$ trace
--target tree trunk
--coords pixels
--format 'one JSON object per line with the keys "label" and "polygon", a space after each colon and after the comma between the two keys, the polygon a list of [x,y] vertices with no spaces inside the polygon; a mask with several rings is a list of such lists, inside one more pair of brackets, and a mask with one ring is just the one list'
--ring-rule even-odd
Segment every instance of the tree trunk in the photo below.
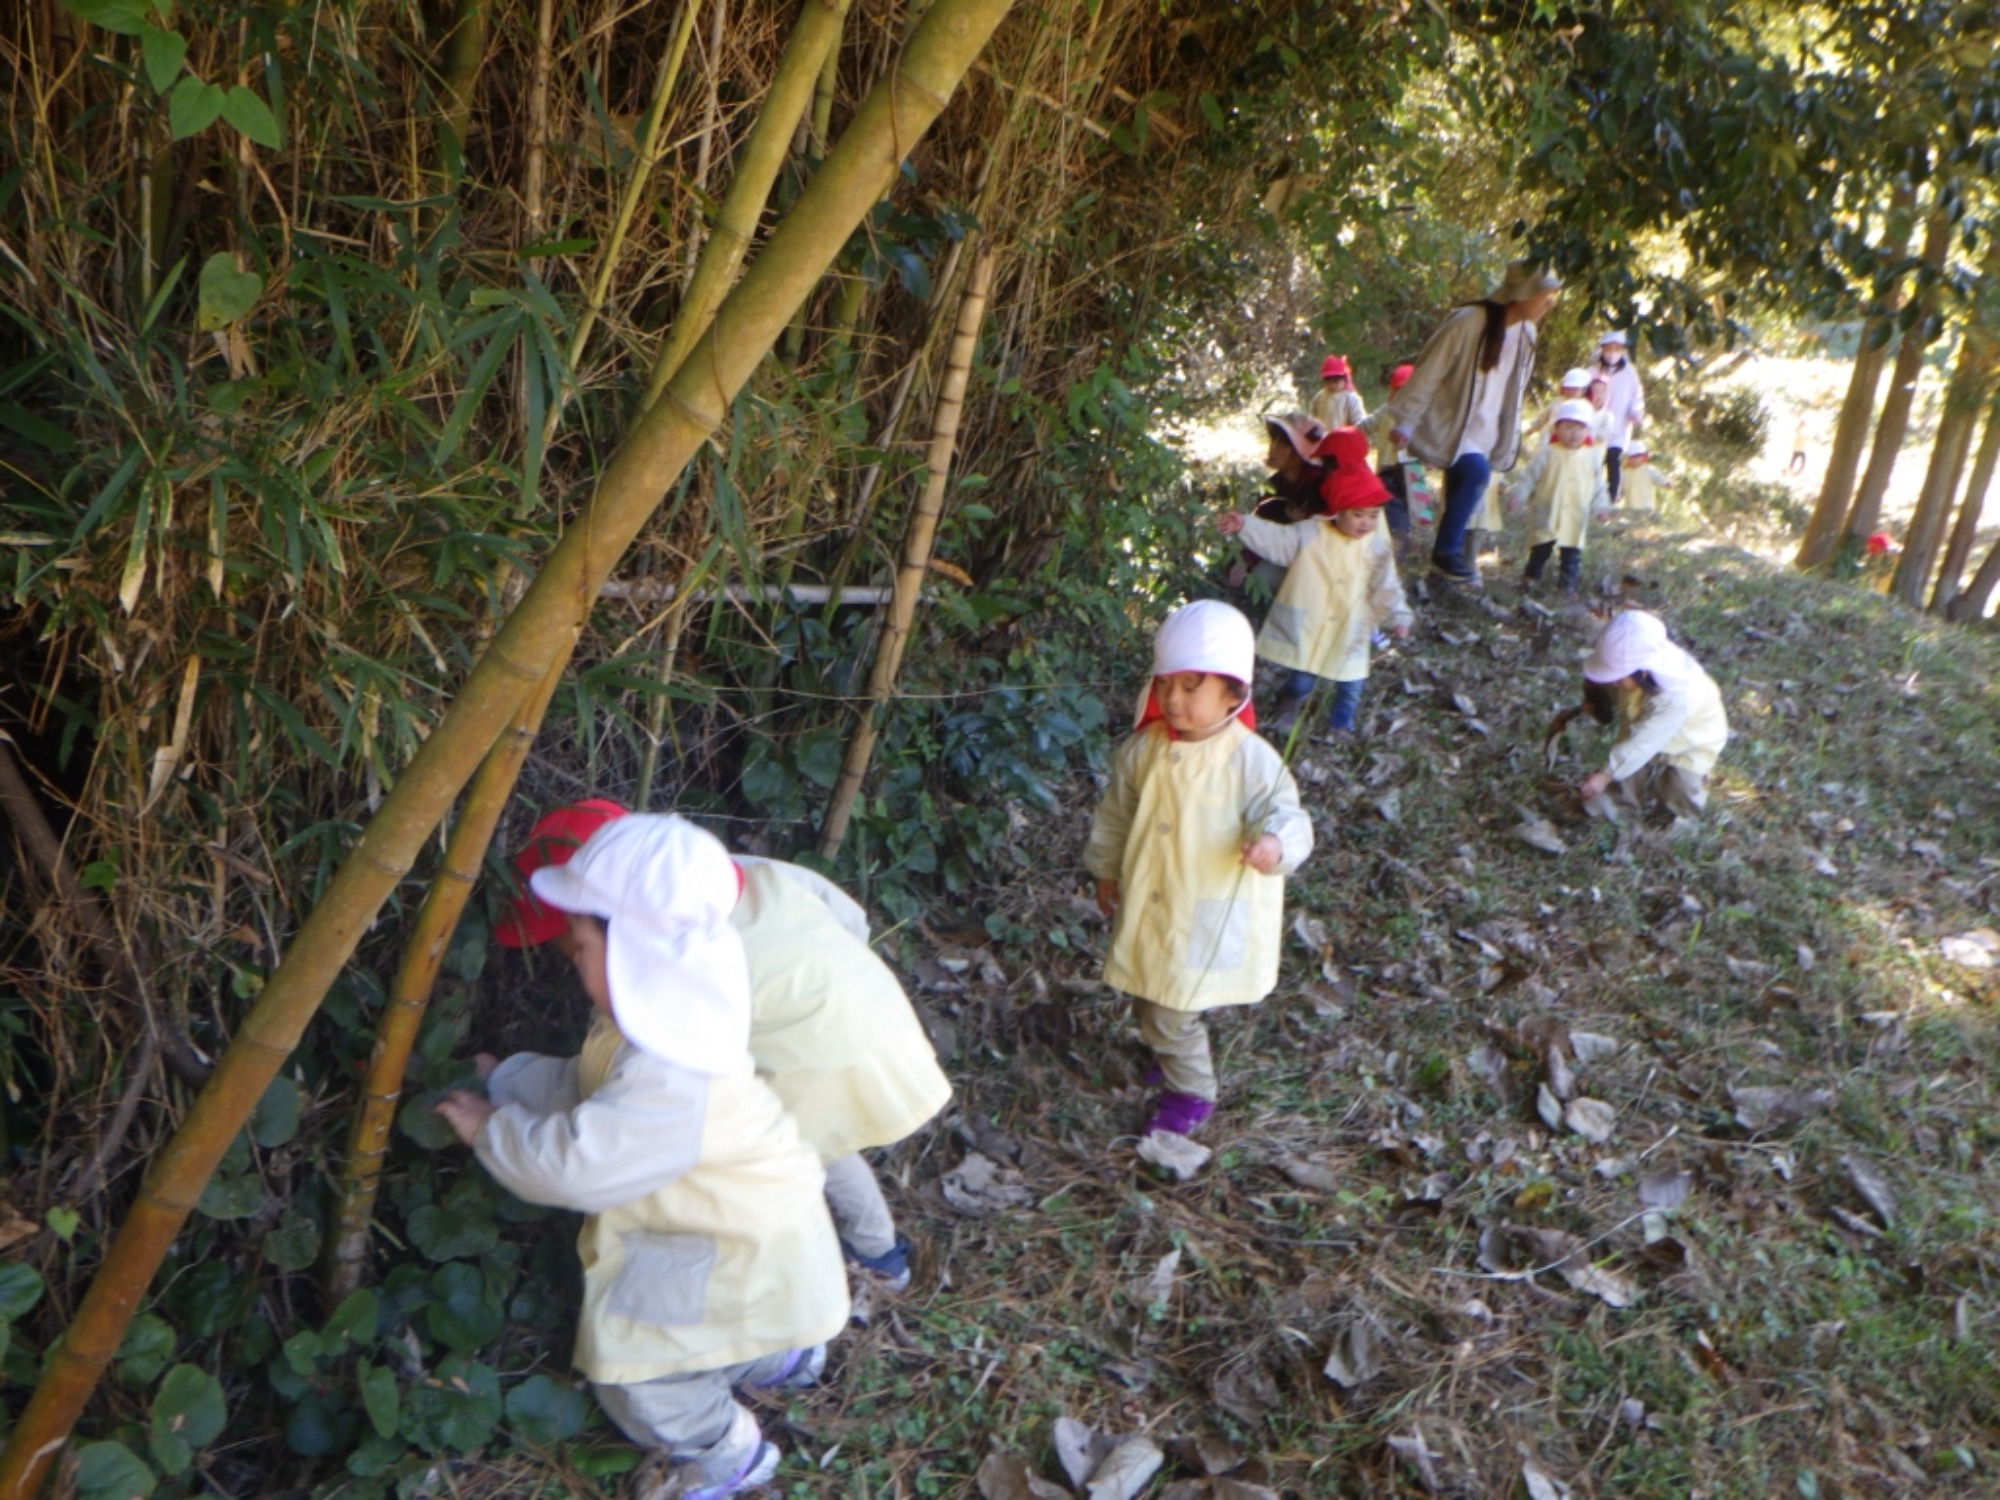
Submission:
{"label": "tree trunk", "polygon": [[[1907,324],[1891,377],[1891,385],[1875,433],[1873,449],[1845,525],[1846,535],[1860,542],[1877,529],[1888,484],[1908,428],[1915,387],[1928,344],[1925,327],[1936,305],[1936,272],[1942,265],[1950,239],[1950,219],[1942,209],[1934,209],[1927,223],[1914,319]],[[1927,279],[1922,274],[1927,268],[1933,274]]]}
{"label": "tree trunk", "polygon": [[2000,397],[1996,397],[1987,413],[1984,435],[1961,506],[1961,510],[1941,567],[1937,584],[1929,608],[1932,613],[1946,615],[1959,594],[1965,568],[1970,558],[1983,512],[1985,499],[2000,458]]}
{"label": "tree trunk", "polygon": [[579,631],[595,593],[691,458],[723,423],[732,402],[799,305],[821,281],[834,255],[876,204],[1006,13],[1013,0],[935,0],[898,64],[870,94],[837,146],[719,311],[710,337],[608,460],[586,514],[568,530],[324,891],[176,1133],[161,1149],[63,1336],[49,1349],[37,1387],[0,1453],[0,1498],[22,1500],[33,1494],[117,1348],[162,1260],[221,1157],[287,1057],[384,901],[406,876],[419,850],[528,695]]}
{"label": "tree trunk", "polygon": [[1906,532],[1904,545],[1891,585],[1891,593],[1911,606],[1920,608],[1952,510],[1984,401],[1992,363],[1992,348],[1982,329],[1968,328],[1947,390],[1922,489]]}
{"label": "tree trunk", "polygon": [[962,302],[933,419],[932,435],[926,458],[926,484],[914,508],[889,618],[878,645],[866,703],[850,739],[824,821],[818,854],[829,862],[837,856],[872,757],[873,749],[894,687],[929,563],[948,482],[972,359],[991,284],[995,254],[990,244],[978,255]]}
{"label": "tree trunk", "polygon": [[1996,540],[1967,589],[1953,600],[1947,611],[1947,618],[1957,623],[1969,623],[1983,618],[1996,587],[2000,587],[2000,540]]}

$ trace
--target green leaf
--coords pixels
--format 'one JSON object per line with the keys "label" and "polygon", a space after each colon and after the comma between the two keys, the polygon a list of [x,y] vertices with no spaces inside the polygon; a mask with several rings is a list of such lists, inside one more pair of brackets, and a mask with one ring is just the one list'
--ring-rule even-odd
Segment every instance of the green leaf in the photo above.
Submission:
{"label": "green leaf", "polygon": [[1198,97],[1198,107],[1205,120],[1212,129],[1219,132],[1225,128],[1225,118],[1220,105],[1213,94],[1205,92]]}
{"label": "green leaf", "polygon": [[85,1444],[76,1453],[76,1495],[79,1500],[140,1500],[152,1494],[156,1484],[155,1476],[145,1463],[123,1445],[113,1440]]}
{"label": "green leaf", "polygon": [[400,1410],[400,1393],[394,1370],[384,1367],[377,1367],[364,1360],[358,1366],[357,1379],[364,1409],[376,1433],[384,1439],[396,1436]]}
{"label": "green leaf", "polygon": [[277,1226],[266,1235],[263,1245],[265,1259],[278,1270],[290,1272],[303,1271],[312,1266],[318,1256],[322,1241],[320,1226],[309,1216],[288,1208]]}
{"label": "green leaf", "polygon": [[441,1360],[432,1378],[413,1386],[406,1394],[403,1428],[406,1436],[430,1453],[473,1450],[490,1438],[503,1410],[496,1371],[461,1354]]}
{"label": "green leaf", "polygon": [[155,1456],[169,1475],[184,1472],[192,1460],[190,1449],[200,1449],[217,1438],[227,1423],[227,1406],[220,1382],[196,1365],[181,1364],[168,1371],[151,1405],[151,1440]]}
{"label": "green leaf", "polygon": [[484,1276],[478,1267],[461,1261],[442,1266],[432,1278],[431,1287],[435,1300],[423,1310],[426,1324],[432,1336],[452,1349],[463,1351],[475,1349],[497,1337],[504,1324],[504,1307],[496,1300],[488,1298]]}
{"label": "green leaf", "polygon": [[550,1446],[580,1431],[588,1414],[588,1404],[583,1394],[571,1385],[537,1373],[507,1392],[505,1407],[507,1419],[519,1435],[538,1445]]}
{"label": "green leaf", "polygon": [[174,84],[182,69],[187,51],[187,41],[177,32],[150,26],[143,31],[141,46],[146,73],[155,90],[164,96]]}
{"label": "green leaf", "polygon": [[75,448],[75,440],[64,429],[13,403],[0,402],[0,424],[38,446],[57,452],[67,452]]}
{"label": "green leaf", "polygon": [[17,1320],[31,1310],[39,1302],[44,1290],[44,1279],[34,1267],[18,1263],[0,1264],[0,1316],[12,1321]]}
{"label": "green leaf", "polygon": [[285,1077],[274,1077],[252,1112],[249,1127],[251,1136],[261,1147],[274,1148],[287,1144],[297,1133],[300,1114],[300,1092],[296,1083]]}
{"label": "green leaf", "polygon": [[398,1111],[397,1120],[398,1128],[417,1145],[427,1150],[438,1150],[456,1143],[456,1137],[450,1126],[434,1112],[436,1105],[443,1096],[444,1090],[426,1090],[404,1103]]}
{"label": "green leaf", "polygon": [[136,35],[146,28],[148,8],[144,0],[60,0],[64,8],[81,19],[108,31],[122,35]]}
{"label": "green leaf", "polygon": [[204,1188],[197,1202],[197,1209],[207,1217],[219,1220],[236,1220],[250,1217],[262,1206],[264,1199],[263,1183],[254,1172],[218,1172]]}
{"label": "green leaf", "polygon": [[65,1206],[57,1206],[49,1210],[45,1216],[45,1221],[50,1230],[65,1244],[71,1243],[80,1224],[80,1215],[72,1208]]}
{"label": "green leaf", "polygon": [[226,97],[222,89],[190,75],[181,79],[168,96],[170,133],[175,140],[185,139],[202,131],[214,122],[221,114]]}
{"label": "green leaf", "polygon": [[379,1300],[372,1289],[362,1288],[348,1295],[335,1310],[322,1331],[331,1352],[341,1352],[346,1342],[361,1345],[373,1342],[377,1332],[380,1310]]}
{"label": "green leaf", "polygon": [[262,98],[244,86],[233,86],[227,92],[221,105],[221,113],[224,119],[255,144],[274,150],[282,147],[282,134],[275,116]]}
{"label": "green leaf", "polygon": [[306,1457],[330,1457],[345,1451],[352,1443],[357,1423],[357,1418],[340,1397],[315,1391],[305,1394],[293,1408],[286,1425],[286,1440],[294,1452]]}
{"label": "green leaf", "polygon": [[110,893],[114,889],[119,873],[118,863],[114,857],[92,861],[85,865],[80,873],[79,882],[85,889],[92,889]]}
{"label": "green leaf", "polygon": [[264,291],[264,279],[253,272],[237,270],[233,256],[226,252],[217,252],[204,263],[199,279],[197,324],[202,331],[216,331],[239,320],[250,311]]}
{"label": "green leaf", "polygon": [[151,1385],[171,1361],[177,1341],[173,1327],[156,1314],[147,1313],[137,1316],[128,1327],[116,1355],[119,1373],[122,1379],[135,1386]]}
{"label": "green leaf", "polygon": [[406,1223],[407,1238],[428,1258],[440,1262],[461,1260],[480,1255],[499,1242],[499,1228],[488,1215],[471,1216],[458,1214],[437,1205],[425,1205],[411,1212]]}

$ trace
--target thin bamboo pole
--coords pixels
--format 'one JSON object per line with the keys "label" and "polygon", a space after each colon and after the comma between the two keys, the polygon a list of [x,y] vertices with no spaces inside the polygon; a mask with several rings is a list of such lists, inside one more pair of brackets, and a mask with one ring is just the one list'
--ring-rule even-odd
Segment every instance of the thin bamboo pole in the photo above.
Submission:
{"label": "thin bamboo pole", "polygon": [[589,508],[556,547],[329,884],[173,1138],[163,1147],[64,1334],[49,1351],[40,1381],[0,1455],[0,1500],[31,1497],[110,1360],[167,1250],[222,1155],[281,1066],[383,902],[404,878],[422,845],[564,645],[579,632],[594,594],[700,445],[721,425],[734,398],[846,240],[884,192],[1012,4],[1012,0],[938,0],[912,37],[901,63],[871,92],[826,163],[778,226],[758,259],[718,310],[712,332],[608,461]]}
{"label": "thin bamboo pole", "polygon": [[837,42],[849,0],[806,0],[738,162],[728,189],[642,399],[641,409],[650,409],[713,322],[716,309],[737,275],[789,150],[790,140],[813,94],[823,60]]}
{"label": "thin bamboo pole", "polygon": [[486,54],[490,23],[487,0],[462,0],[452,29],[446,41],[445,108],[439,126],[439,146],[446,178],[453,187],[464,177],[464,155],[469,136],[477,80]]}
{"label": "thin bamboo pole", "polygon": [[1994,352],[1991,342],[1977,326],[1967,328],[1947,389],[1922,488],[1905,532],[1903,547],[1889,592],[1913,607],[1921,608],[1942,543],[1986,400]]}
{"label": "thin bamboo pole", "polygon": [[530,72],[528,148],[523,170],[522,193],[528,236],[531,242],[542,239],[545,225],[545,186],[549,136],[549,101],[553,56],[553,32],[554,0],[538,0],[536,43]]}
{"label": "thin bamboo pole", "polygon": [[1974,622],[1984,617],[1987,606],[2000,582],[2000,540],[1995,540],[1969,585],[1951,603],[1946,611],[1947,618],[1958,623]]}
{"label": "thin bamboo pole", "polygon": [[932,422],[932,434],[926,458],[927,480],[912,513],[890,615],[878,644],[867,700],[850,738],[823,824],[819,853],[826,860],[836,859],[869,766],[880,727],[890,702],[928,567],[950,473],[973,355],[992,282],[995,254],[990,244],[980,251],[963,297]]}
{"label": "thin bamboo pole", "polygon": [[438,872],[428,890],[409,939],[376,1034],[359,1109],[350,1130],[344,1179],[329,1240],[324,1279],[330,1296],[337,1300],[359,1287],[366,1269],[369,1237],[381,1171],[410,1056],[446,950],[475,885],[489,843],[508,802],[571,651],[563,650],[481,764],[453,829]]}
{"label": "thin bamboo pole", "polygon": [[1986,416],[1984,433],[1962,501],[1960,512],[1941,565],[1937,584],[1928,607],[1932,614],[1947,615],[1953,600],[1959,595],[1966,565],[1970,558],[1984,510],[1985,499],[2000,461],[2000,396],[1995,396]]}

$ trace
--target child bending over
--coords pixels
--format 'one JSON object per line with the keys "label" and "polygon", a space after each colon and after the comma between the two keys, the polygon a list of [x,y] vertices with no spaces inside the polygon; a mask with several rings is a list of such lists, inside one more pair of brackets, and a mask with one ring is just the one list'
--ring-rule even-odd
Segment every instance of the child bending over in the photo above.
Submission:
{"label": "child bending over", "polygon": [[1586,813],[1616,822],[1628,811],[1643,814],[1649,799],[1677,818],[1698,816],[1707,802],[1707,778],[1729,737],[1727,715],[1717,686],[1691,654],[1669,640],[1663,621],[1648,612],[1627,610],[1612,617],[1583,668],[1587,691],[1593,684],[1613,694],[1617,736],[1606,768],[1586,778],[1577,788]]}
{"label": "child bending over", "polygon": [[[948,1102],[952,1089],[901,985],[869,945],[867,915],[846,893],[817,874],[786,862],[737,855],[730,873],[731,888],[741,892],[727,918],[747,953],[750,989],[749,1048],[758,1073],[776,1092],[825,1168],[827,1201],[847,1257],[889,1291],[909,1285],[911,1244],[898,1230],[875,1173],[860,1151],[893,1145],[916,1131]],[[539,821],[512,865],[526,883],[539,868],[566,864],[582,841],[628,811],[616,802],[594,799],[556,809]],[[525,889],[495,934],[504,946],[523,947],[552,942],[568,953],[568,923]]]}
{"label": "child bending over", "polygon": [[1283,876],[1297,870],[1312,849],[1313,833],[1292,778],[1274,748],[1247,727],[1255,650],[1249,620],[1226,603],[1199,600],[1172,613],[1156,635],[1152,684],[1143,698],[1135,732],[1116,752],[1109,785],[1094,817],[1084,863],[1096,881],[1098,905],[1113,921],[1104,982],[1131,997],[1142,1040],[1156,1055],[1165,1086],[1145,1130],[1187,1135],[1212,1115],[1219,1090],[1201,1013],[1214,1007],[1256,1003],[1276,986],[1282,930]]}
{"label": "child bending over", "polygon": [[811,1384],[850,1309],[838,1242],[821,1198],[825,1176],[774,1092],[756,1076],[749,1050],[750,994],[743,944],[726,920],[737,899],[734,874],[720,842],[678,817],[633,815],[603,827],[563,866],[536,870],[530,884],[543,903],[566,916],[572,962],[598,1016],[578,1058],[519,1054],[495,1065],[482,1057],[488,1097],[454,1091],[437,1109],[497,1180],[525,1201],[580,1211],[584,1294],[574,1357],[613,1422],[653,1454],[633,1494],[719,1500],[764,1486],[779,1456],[731,1390]]}
{"label": "child bending over", "polygon": [[1406,638],[1413,618],[1405,599],[1390,540],[1377,524],[1389,494],[1369,463],[1368,441],[1358,430],[1345,428],[1329,433],[1319,450],[1329,469],[1320,491],[1330,515],[1286,526],[1229,512],[1215,518],[1218,529],[1229,535],[1241,534],[1247,546],[1289,568],[1256,642],[1256,655],[1294,669],[1281,695],[1279,714],[1269,727],[1274,734],[1286,733],[1320,677],[1335,683],[1330,725],[1337,734],[1351,732],[1356,724],[1361,695],[1369,671],[1372,633],[1379,624]]}
{"label": "child bending over", "polygon": [[1508,493],[1509,509],[1528,512],[1530,550],[1523,576],[1524,589],[1539,583],[1551,555],[1561,548],[1560,574],[1566,593],[1577,594],[1580,584],[1580,564],[1587,528],[1593,512],[1602,513],[1609,503],[1603,469],[1593,446],[1591,427],[1595,412],[1588,401],[1570,400],[1557,405],[1551,440],[1536,453],[1523,475]]}

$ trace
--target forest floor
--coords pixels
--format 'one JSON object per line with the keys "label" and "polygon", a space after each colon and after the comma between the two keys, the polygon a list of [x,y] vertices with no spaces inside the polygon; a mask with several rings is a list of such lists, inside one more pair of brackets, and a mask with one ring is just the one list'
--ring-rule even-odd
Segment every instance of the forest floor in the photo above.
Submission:
{"label": "forest floor", "polygon": [[[1594,540],[1586,576],[1664,614],[1721,682],[1735,725],[1706,820],[1683,835],[1576,823],[1565,787],[1595,766],[1603,746],[1578,727],[1553,773],[1541,761],[1543,726],[1576,696],[1586,622],[1522,612],[1499,577],[1485,600],[1427,609],[1412,642],[1377,662],[1360,740],[1303,747],[1295,765],[1321,844],[1292,890],[1285,976],[1268,1003],[1212,1016],[1226,1100],[1200,1139],[1215,1155],[1185,1183],[1134,1153],[1148,1095],[1125,1006],[1095,988],[1097,925],[1072,867],[1094,789],[1079,784],[1069,815],[1023,834],[1024,878],[1004,915],[1062,940],[1027,955],[985,946],[978,910],[912,957],[912,993],[946,1020],[959,1099],[948,1121],[893,1157],[906,1223],[920,1244],[917,1281],[839,1347],[828,1387],[788,1404],[788,1495],[1065,1495],[1057,1445],[1138,1434],[1170,1455],[1150,1493],[1174,1496],[1508,1494],[1643,1497],[2000,1493],[2000,1180],[1993,1172],[2000,988],[2000,644],[1902,612],[1863,590],[1783,573],[1706,528],[1669,521]],[[1528,814],[1552,822],[1566,852],[1531,847],[1513,832]]]}

